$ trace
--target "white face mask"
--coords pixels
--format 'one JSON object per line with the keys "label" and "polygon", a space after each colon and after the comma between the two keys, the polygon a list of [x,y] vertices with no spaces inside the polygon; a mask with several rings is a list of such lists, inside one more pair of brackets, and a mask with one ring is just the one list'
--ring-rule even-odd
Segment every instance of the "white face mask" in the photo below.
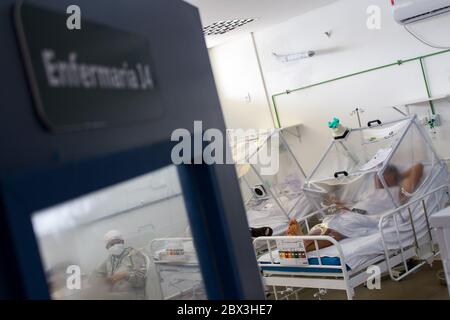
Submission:
{"label": "white face mask", "polygon": [[110,254],[118,256],[122,254],[125,248],[124,244],[122,243],[118,243],[113,245],[108,249],[108,251]]}

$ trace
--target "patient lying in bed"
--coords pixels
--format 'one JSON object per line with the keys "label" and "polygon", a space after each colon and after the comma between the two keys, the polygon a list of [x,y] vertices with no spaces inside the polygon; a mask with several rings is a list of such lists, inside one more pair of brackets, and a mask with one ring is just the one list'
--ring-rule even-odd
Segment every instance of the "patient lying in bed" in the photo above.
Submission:
{"label": "patient lying in bed", "polygon": [[[346,238],[367,236],[378,231],[378,223],[379,217],[373,214],[381,212],[387,199],[382,199],[377,195],[377,191],[383,188],[382,184],[376,176],[375,181],[375,185],[377,189],[373,197],[369,196],[366,200],[361,201],[354,206],[357,210],[351,210],[337,200],[332,203],[336,205],[338,210],[336,214],[325,217],[322,223],[315,226],[309,231],[308,235],[324,235],[329,236],[338,241]],[[396,196],[396,201],[401,204],[407,202],[407,195],[413,193],[417,187],[423,175],[423,164],[416,164],[401,174],[395,166],[389,166],[385,171],[383,176],[387,185]],[[297,221],[292,220],[289,224],[286,234],[290,236],[295,236],[304,235],[300,226]],[[314,241],[306,240],[304,244],[307,251],[311,251],[316,249]],[[318,243],[318,249],[324,248],[333,245],[329,241],[321,240],[316,242]],[[357,212],[364,212],[367,214],[362,214]],[[388,194],[384,191],[382,194]]]}

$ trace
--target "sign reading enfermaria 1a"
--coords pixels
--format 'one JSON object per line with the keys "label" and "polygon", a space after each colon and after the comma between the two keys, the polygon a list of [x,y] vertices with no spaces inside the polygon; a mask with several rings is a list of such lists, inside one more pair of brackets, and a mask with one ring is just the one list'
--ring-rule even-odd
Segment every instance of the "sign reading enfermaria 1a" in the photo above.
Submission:
{"label": "sign reading enfermaria 1a", "polygon": [[74,28],[68,27],[70,17],[66,7],[55,2],[50,9],[48,3],[40,5],[41,0],[24,0],[16,6],[16,23],[19,39],[23,54],[37,113],[44,124],[53,132],[81,130],[128,124],[139,121],[153,120],[161,116],[162,105],[154,75],[149,41],[146,36],[84,19],[73,21]]}

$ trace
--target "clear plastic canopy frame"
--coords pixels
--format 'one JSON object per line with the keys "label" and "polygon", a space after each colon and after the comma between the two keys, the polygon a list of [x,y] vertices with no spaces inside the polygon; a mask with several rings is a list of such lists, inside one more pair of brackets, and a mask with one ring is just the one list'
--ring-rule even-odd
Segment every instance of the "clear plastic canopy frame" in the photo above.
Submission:
{"label": "clear plastic canopy frame", "polygon": [[[445,181],[449,179],[445,163],[439,158],[432,145],[431,141],[418,121],[416,115],[409,117],[384,123],[378,120],[369,122],[367,127],[354,129],[350,129],[347,134],[332,141],[327,150],[307,179],[303,189],[307,198],[325,215],[335,212],[337,207],[342,206],[358,212],[376,214],[397,208],[417,196],[430,190],[442,175],[446,175]],[[402,180],[415,173],[417,182],[412,190],[406,190],[402,185]]]}
{"label": "clear plastic canopy frame", "polygon": [[[285,216],[285,221],[300,217],[312,207],[304,196],[302,188],[306,177],[305,173],[294,152],[295,144],[300,142],[300,132],[299,125],[285,128],[269,130],[264,134],[240,141],[231,145],[234,152],[234,158],[239,179],[242,193],[247,212],[250,210],[271,212]],[[278,156],[278,169],[270,173],[264,173],[264,167],[268,165],[258,157],[262,154],[274,160],[274,156]]]}

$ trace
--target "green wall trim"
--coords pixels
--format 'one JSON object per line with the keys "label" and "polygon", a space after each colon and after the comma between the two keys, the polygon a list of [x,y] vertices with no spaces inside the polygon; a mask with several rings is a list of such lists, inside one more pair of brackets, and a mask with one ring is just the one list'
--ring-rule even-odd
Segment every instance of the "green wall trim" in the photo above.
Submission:
{"label": "green wall trim", "polygon": [[[445,50],[433,53],[412,58],[404,60],[399,60],[396,62],[372,68],[349,74],[335,78],[327,80],[297,88],[278,93],[272,95],[272,101],[276,116],[276,124],[277,128],[281,128],[281,123],[279,115],[278,108],[276,101],[276,97],[291,94],[291,93],[322,85],[363,74],[395,66],[400,66],[403,64],[416,61],[419,61],[421,66],[424,79],[425,86],[427,91],[428,97],[431,98],[431,93],[423,62],[427,58],[434,56],[445,54],[450,52],[450,49]],[[430,105],[433,114],[435,113],[434,106],[431,100]]]}
{"label": "green wall trim", "polygon": [[[424,63],[422,58],[420,59],[419,59],[422,72],[425,86],[427,91],[428,98],[431,98],[431,93],[428,81],[426,74]],[[435,113],[434,105],[433,101],[430,100],[429,102],[431,111],[434,116]]]}

